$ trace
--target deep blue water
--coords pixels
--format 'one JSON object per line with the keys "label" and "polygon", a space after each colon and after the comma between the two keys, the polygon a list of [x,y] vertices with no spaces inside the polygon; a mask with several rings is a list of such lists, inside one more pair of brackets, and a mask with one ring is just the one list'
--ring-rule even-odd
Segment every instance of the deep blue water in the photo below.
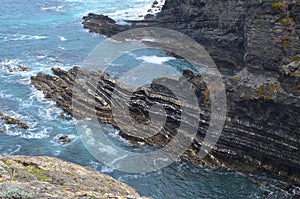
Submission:
{"label": "deep blue water", "polygon": [[[202,168],[197,168],[187,163],[177,162],[159,171],[145,174],[129,174],[106,167],[93,158],[84,147],[78,137],[74,123],[74,119],[64,117],[60,115],[62,111],[52,102],[44,99],[42,93],[34,88],[30,83],[30,76],[37,74],[38,72],[51,73],[51,67],[58,66],[67,69],[75,65],[79,66],[91,50],[105,38],[102,36],[88,33],[82,28],[81,17],[90,12],[109,13],[117,20],[126,17],[125,12],[129,12],[128,16],[137,16],[139,12],[143,12],[148,9],[152,0],[103,0],[99,1],[91,0],[30,0],[26,1],[12,0],[1,0],[0,11],[0,111],[19,119],[29,124],[30,129],[23,130],[13,126],[7,125],[0,121],[0,155],[37,155],[38,151],[43,155],[53,156],[84,165],[88,165],[99,171],[103,172],[129,184],[138,190],[142,195],[151,196],[155,198],[237,198],[261,198],[265,189],[253,183],[249,178],[236,173],[217,170],[210,170]],[[133,148],[116,135],[116,130],[109,128],[110,137],[118,144]],[[28,72],[8,73],[8,67],[15,67],[20,64],[29,68]],[[70,136],[73,141],[69,144],[63,145],[57,141],[57,137],[63,134]],[[138,56],[168,56],[162,52],[154,52],[150,51],[139,52]],[[173,60],[169,64],[182,68],[183,61]],[[122,61],[133,66],[139,60],[131,58]],[[122,74],[122,67],[115,69]]]}

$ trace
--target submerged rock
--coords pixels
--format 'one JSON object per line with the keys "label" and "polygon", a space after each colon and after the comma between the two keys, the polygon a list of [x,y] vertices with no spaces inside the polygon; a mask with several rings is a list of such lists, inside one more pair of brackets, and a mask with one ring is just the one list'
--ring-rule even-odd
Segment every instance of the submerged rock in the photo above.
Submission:
{"label": "submerged rock", "polygon": [[59,136],[58,139],[59,142],[66,144],[66,143],[70,143],[71,142],[71,138],[66,135],[61,135],[63,136]]}
{"label": "submerged rock", "polygon": [[19,65],[18,65],[14,67],[13,67],[10,65],[8,65],[7,68],[8,72],[12,73],[16,72],[20,72],[29,71],[29,68],[25,66]]}
{"label": "submerged rock", "polygon": [[1,111],[0,114],[0,118],[2,118],[6,123],[11,124],[15,124],[19,126],[24,129],[28,129],[29,127],[27,124],[17,119],[15,119],[2,113]]}
{"label": "submerged rock", "polygon": [[55,158],[42,156],[33,157],[19,156],[0,156],[0,198],[6,198],[6,196],[10,194],[10,198],[66,198],[70,199],[79,198],[97,198],[101,199],[116,198],[146,199],[146,197],[142,197],[132,188],[124,183],[118,181],[109,176],[96,172],[89,168]]}

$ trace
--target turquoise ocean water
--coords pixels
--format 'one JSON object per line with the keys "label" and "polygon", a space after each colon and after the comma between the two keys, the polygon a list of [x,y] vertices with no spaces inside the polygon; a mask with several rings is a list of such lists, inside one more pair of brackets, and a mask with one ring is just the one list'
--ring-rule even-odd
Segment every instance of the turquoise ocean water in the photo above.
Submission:
{"label": "turquoise ocean water", "polygon": [[[236,173],[217,170],[210,170],[202,168],[197,168],[185,162],[177,162],[159,171],[143,174],[132,174],[114,170],[100,163],[88,153],[82,144],[77,134],[73,119],[60,116],[61,110],[52,102],[44,99],[42,93],[34,88],[30,83],[30,76],[37,74],[38,72],[51,73],[51,67],[56,66],[67,69],[75,65],[79,66],[91,50],[98,44],[106,38],[102,36],[88,33],[82,28],[81,17],[90,12],[107,13],[117,20],[128,17],[135,17],[144,12],[151,6],[151,0],[47,0],[30,0],[26,1],[14,0],[0,0],[0,111],[28,123],[30,127],[27,131],[13,126],[7,125],[0,121],[0,155],[37,155],[37,145],[41,154],[60,158],[84,165],[90,166],[96,170],[112,176],[134,187],[143,195],[159,199],[170,198],[230,198],[234,199],[247,198],[261,198],[265,188],[256,185],[248,178]],[[145,60],[145,56],[159,56],[180,68],[182,61],[171,59],[161,51],[143,51],[137,56]],[[108,135],[118,144],[133,150],[127,142],[118,137],[116,129],[107,128]],[[18,64],[30,68],[27,72],[8,73],[8,67],[16,67]],[[63,145],[56,140],[62,134],[72,137],[71,143]],[[126,59],[126,64],[133,65],[140,59]]]}

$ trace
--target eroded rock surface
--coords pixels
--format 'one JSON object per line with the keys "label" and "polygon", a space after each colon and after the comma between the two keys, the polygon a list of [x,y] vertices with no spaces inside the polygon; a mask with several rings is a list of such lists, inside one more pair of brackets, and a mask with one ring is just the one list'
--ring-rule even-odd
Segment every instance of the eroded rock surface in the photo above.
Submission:
{"label": "eroded rock surface", "polygon": [[11,198],[67,198],[71,199],[78,198],[97,198],[105,199],[112,198],[116,199],[120,198],[137,199],[146,199],[145,197],[141,197],[133,188],[108,176],[92,170],[92,169],[64,161],[56,158],[41,156],[34,157],[18,156],[0,156],[0,197],[5,199],[9,192],[13,192],[14,197],[12,197],[12,193],[10,193]]}

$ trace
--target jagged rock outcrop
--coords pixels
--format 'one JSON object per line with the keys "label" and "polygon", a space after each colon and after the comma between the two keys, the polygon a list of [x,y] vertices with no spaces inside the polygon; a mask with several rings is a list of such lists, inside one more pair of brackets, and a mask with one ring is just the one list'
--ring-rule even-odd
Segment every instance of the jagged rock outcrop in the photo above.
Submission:
{"label": "jagged rock outcrop", "polygon": [[[272,176],[289,181],[300,185],[300,102],[299,96],[286,93],[276,78],[265,76],[258,77],[244,69],[234,77],[223,77],[225,82],[227,95],[227,119],[221,137],[209,155],[200,160],[197,154],[203,142],[209,122],[211,118],[210,101],[207,95],[206,85],[200,75],[196,76],[192,71],[185,70],[182,76],[191,82],[198,99],[200,110],[200,117],[197,135],[189,149],[181,157],[197,165],[201,164],[209,166],[216,165],[238,171],[257,173],[265,172]],[[163,147],[176,135],[178,127],[182,122],[188,124],[193,115],[188,116],[188,118],[181,118],[180,111],[183,107],[187,109],[192,108],[189,104],[181,104],[178,100],[168,89],[153,82],[149,88],[133,88],[126,85],[116,85],[116,81],[107,74],[102,75],[76,67],[68,71],[64,71],[58,68],[52,68],[55,76],[39,73],[31,78],[32,84],[38,89],[43,91],[46,98],[52,99],[66,112],[77,117],[88,117],[92,118],[95,110],[99,121],[111,124],[117,128],[120,124],[115,122],[111,108],[116,103],[115,99],[121,97],[130,99],[130,114],[124,114],[119,117],[132,118],[143,125],[149,123],[149,114],[160,115],[160,112],[152,112],[151,106],[155,104],[163,106],[167,113],[167,119],[161,131],[153,136],[148,138],[138,137],[131,125],[122,124],[121,136],[134,141],[142,141],[152,145]],[[90,78],[88,82],[80,84],[78,89],[84,92],[76,92],[77,97],[71,95],[75,93],[71,90],[78,72]],[[159,80],[176,87],[182,83],[175,79],[163,78]],[[96,104],[89,103],[88,98],[95,99]],[[160,127],[158,123],[152,130],[156,131]],[[112,92],[119,94],[112,98]],[[72,107],[72,97],[75,105]]]}
{"label": "jagged rock outcrop", "polygon": [[116,180],[111,177],[92,170],[92,169],[64,161],[56,158],[43,156],[32,157],[20,156],[0,156],[0,198],[20,198],[24,199],[29,198],[67,198],[71,199],[78,198],[97,198],[102,199],[115,198],[146,199],[146,197],[141,197],[134,189],[123,183]]}
{"label": "jagged rock outcrop", "polygon": [[24,129],[28,129],[29,127],[27,124],[17,119],[15,119],[2,113],[1,111],[0,114],[0,118],[4,120],[6,123],[11,124],[15,124],[19,126]]}
{"label": "jagged rock outcrop", "polygon": [[[132,24],[131,28],[140,27],[162,27],[176,30],[188,35],[197,41],[206,48],[220,69],[238,69],[246,67],[250,70],[260,72],[264,70],[278,72],[278,66],[282,64],[287,64],[288,60],[292,59],[295,55],[300,53],[300,40],[299,36],[300,28],[300,3],[296,4],[290,8],[291,16],[295,22],[294,29],[289,36],[290,43],[287,49],[282,46],[282,39],[286,30],[290,28],[282,23],[282,19],[286,16],[279,10],[274,9],[272,5],[273,0],[252,0],[244,1],[228,0],[224,1],[194,0],[166,0],[165,4],[161,12],[157,14],[156,18],[152,18],[138,21],[128,21]],[[95,23],[91,23],[84,18],[84,27],[96,33],[105,34],[102,27],[96,24],[102,24],[99,20]],[[89,16],[96,19],[97,15]]]}
{"label": "jagged rock outcrop", "polygon": [[91,32],[95,32],[103,35],[110,36],[114,35],[120,32],[125,31],[129,29],[129,27],[130,26],[126,25],[123,26],[115,23],[117,22],[108,17],[103,15],[99,15],[90,13],[88,16],[84,16],[83,19],[84,20],[83,24],[84,28],[89,30]]}

